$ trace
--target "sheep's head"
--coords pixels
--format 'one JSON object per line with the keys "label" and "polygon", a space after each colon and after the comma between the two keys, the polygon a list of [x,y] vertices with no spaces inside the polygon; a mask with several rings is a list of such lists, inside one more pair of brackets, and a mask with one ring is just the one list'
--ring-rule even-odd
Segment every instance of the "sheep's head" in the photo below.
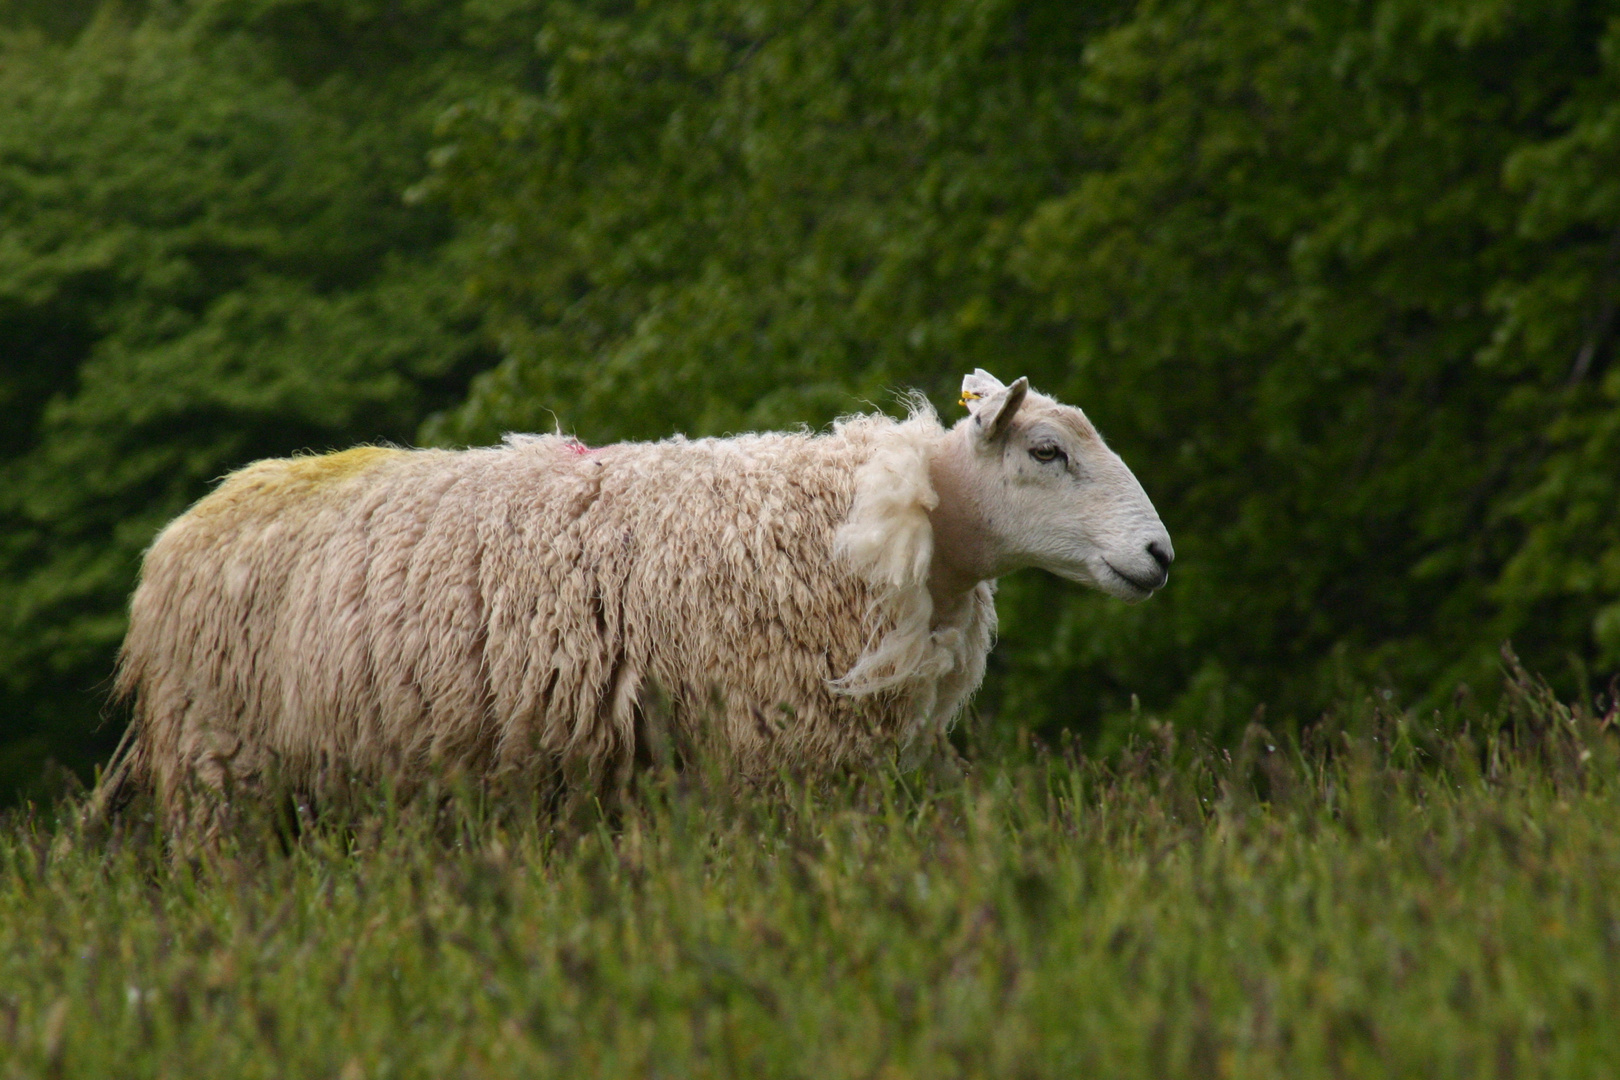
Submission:
{"label": "sheep's head", "polygon": [[959,586],[1033,565],[1132,602],[1144,599],[1165,584],[1173,554],[1170,537],[1143,488],[1119,456],[1109,449],[1081,411],[1030,390],[1024,377],[1007,386],[981,369],[963,380],[963,401],[970,413],[947,434],[930,469],[941,501],[935,513],[935,579],[940,583]]}

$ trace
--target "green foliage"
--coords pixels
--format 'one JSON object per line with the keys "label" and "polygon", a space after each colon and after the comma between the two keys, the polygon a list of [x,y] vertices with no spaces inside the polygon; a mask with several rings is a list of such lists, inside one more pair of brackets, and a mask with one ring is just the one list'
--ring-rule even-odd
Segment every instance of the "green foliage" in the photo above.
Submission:
{"label": "green foliage", "polygon": [[1199,742],[1177,745],[1167,727],[1108,767],[1087,756],[999,753],[996,764],[955,783],[891,773],[813,793],[798,787],[736,796],[701,773],[659,777],[608,821],[587,810],[574,819],[491,812],[468,797],[323,821],[284,850],[249,823],[194,859],[167,859],[133,818],[108,835],[16,816],[0,834],[0,1034],[18,1076],[890,1077],[1605,1077],[1619,1068],[1616,869],[1620,869],[1620,745],[1613,722],[1563,708],[1521,679],[1505,713],[1465,710],[1429,720],[1345,703],[1348,725],[1295,744],[1254,729],[1230,757]]}
{"label": "green foliage", "polygon": [[[1053,316],[1074,320],[1077,366],[1107,373],[1076,383],[1076,396],[1124,415],[1164,450],[1177,450],[1166,512],[1184,558],[1166,620],[1132,657],[1106,650],[1110,666],[1148,679],[1172,633],[1192,643],[1210,684],[1251,709],[1261,698],[1303,710],[1345,677],[1449,693],[1457,680],[1482,680],[1497,640],[1518,637],[1538,666],[1563,669],[1565,653],[1594,658],[1592,540],[1575,552],[1591,583],[1584,603],[1533,612],[1515,565],[1568,575],[1568,557],[1546,561],[1526,543],[1525,528],[1571,512],[1548,486],[1547,438],[1571,422],[1568,382],[1581,315],[1616,285],[1592,281],[1606,237],[1531,227],[1549,215],[1526,190],[1530,172],[1603,97],[1592,84],[1614,82],[1613,40],[1589,5],[1385,3],[1375,5],[1152,3],[1092,48],[1088,74],[1092,140],[1110,160],[1036,212],[1026,232],[1030,280],[1051,290]],[[1612,472],[1588,458],[1583,481],[1613,490]],[[1293,676],[1281,693],[1251,673],[1281,670]],[[1529,305],[1557,290],[1565,302]]]}
{"label": "green foliage", "polygon": [[1014,5],[973,0],[910,9],[853,3],[664,5],[532,4],[547,19],[536,40],[547,65],[543,90],[504,89],[470,99],[446,114],[432,191],[440,192],[489,238],[475,277],[497,327],[506,360],[441,431],[445,438],[486,439],[509,427],[549,426],[553,417],[590,439],[657,436],[676,428],[708,433],[828,418],[907,385],[947,394],[963,366],[1034,362],[1053,355],[1053,341],[1038,331],[1007,338],[1002,331],[1033,311],[1008,269],[1008,250],[1017,243],[1018,210],[1055,188],[1075,166],[1076,89],[1068,75],[1106,5]]}
{"label": "green foliage", "polygon": [[[1491,357],[1545,357],[1553,375],[1564,374],[1563,398],[1543,432],[1545,461],[1530,490],[1504,508],[1526,533],[1495,591],[1516,630],[1556,626],[1577,628],[1589,619],[1600,668],[1620,667],[1620,446],[1620,311],[1620,25],[1620,17],[1612,14],[1597,41],[1597,62],[1579,73],[1556,112],[1557,135],[1519,149],[1504,162],[1505,181],[1526,200],[1519,230],[1542,251],[1533,272],[1503,285],[1493,301],[1504,314]],[[1569,634],[1561,644],[1578,658],[1590,654],[1580,636]]]}
{"label": "green foliage", "polygon": [[72,40],[94,16],[103,0],[8,0],[0,8],[0,31],[31,31],[56,40]]}
{"label": "green foliage", "polygon": [[27,781],[45,755],[80,766],[106,754],[118,728],[94,723],[140,554],[157,530],[225,472],[254,458],[369,440],[410,440],[423,416],[459,396],[471,371],[487,363],[467,309],[444,212],[401,203],[428,146],[428,103],[443,81],[423,63],[406,80],[387,56],[361,75],[285,70],[263,25],[300,5],[217,4],[130,19],[109,6],[71,43],[54,45],[26,36],[0,40],[0,394],[9,418],[0,446],[0,678],[14,745],[0,769],[0,787]]}

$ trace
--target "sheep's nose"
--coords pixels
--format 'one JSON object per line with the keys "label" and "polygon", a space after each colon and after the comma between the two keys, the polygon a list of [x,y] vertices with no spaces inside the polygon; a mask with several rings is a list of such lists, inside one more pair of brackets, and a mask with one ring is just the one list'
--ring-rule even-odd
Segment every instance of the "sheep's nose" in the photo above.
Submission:
{"label": "sheep's nose", "polygon": [[1170,565],[1174,559],[1174,554],[1167,543],[1156,540],[1147,544],[1146,549],[1151,556],[1163,571],[1167,573]]}

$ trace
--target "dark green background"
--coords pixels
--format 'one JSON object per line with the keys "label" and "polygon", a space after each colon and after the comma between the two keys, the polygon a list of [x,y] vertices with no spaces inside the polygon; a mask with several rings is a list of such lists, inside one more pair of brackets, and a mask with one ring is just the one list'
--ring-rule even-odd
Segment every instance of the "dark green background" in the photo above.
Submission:
{"label": "dark green background", "polygon": [[1003,583],[1003,639],[977,710],[997,722],[1118,737],[1141,709],[1226,736],[1266,704],[1272,724],[1308,723],[1348,689],[1422,703],[1494,689],[1503,639],[1566,693],[1603,692],[1620,657],[1620,3],[1493,0],[815,3],[678,0],[632,3],[450,0],[10,0],[0,21],[0,789],[38,791],[51,759],[85,774],[115,743],[121,718],[99,714],[140,552],[156,530],[228,470],[257,457],[371,441],[459,444],[560,424],[590,442],[822,422],[915,385],[950,415],[959,374],[979,365],[1081,404],[1140,475],[1179,551],[1171,588],[1134,608],[1029,572]]}

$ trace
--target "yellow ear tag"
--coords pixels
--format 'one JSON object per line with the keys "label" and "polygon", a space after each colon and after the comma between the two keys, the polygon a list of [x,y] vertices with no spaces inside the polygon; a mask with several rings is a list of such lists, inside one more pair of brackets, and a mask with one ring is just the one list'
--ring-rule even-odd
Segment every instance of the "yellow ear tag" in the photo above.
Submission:
{"label": "yellow ear tag", "polygon": [[985,395],[970,391],[963,391],[959,400],[959,404],[963,407],[967,407],[970,401],[981,399]]}

